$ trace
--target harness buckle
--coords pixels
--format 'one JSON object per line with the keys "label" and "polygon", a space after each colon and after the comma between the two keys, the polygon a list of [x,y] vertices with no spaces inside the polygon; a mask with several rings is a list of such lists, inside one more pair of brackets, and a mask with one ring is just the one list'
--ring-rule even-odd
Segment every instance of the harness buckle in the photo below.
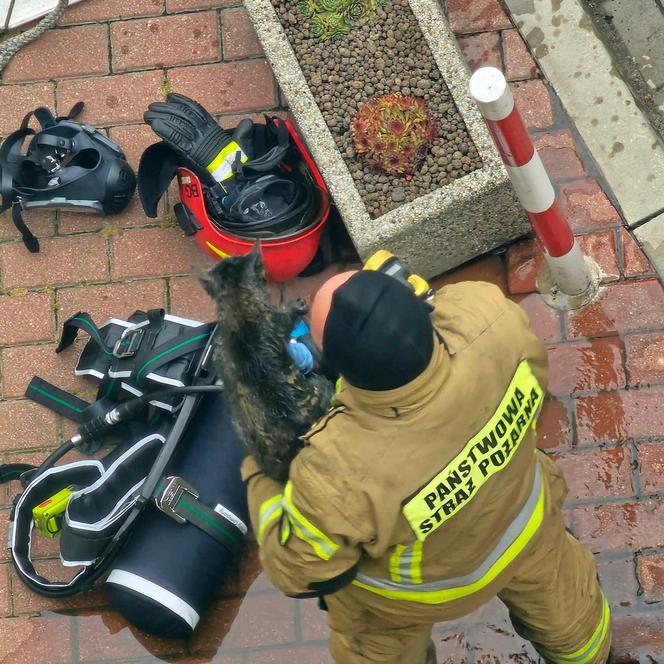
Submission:
{"label": "harness buckle", "polygon": [[127,327],[122,333],[121,337],[116,342],[113,349],[113,356],[119,359],[130,357],[136,354],[141,344],[144,332],[144,328],[132,327]]}
{"label": "harness buckle", "polygon": [[199,499],[199,493],[190,485],[180,477],[174,476],[165,477],[166,485],[160,496],[155,498],[155,502],[158,508],[177,522],[183,525],[188,520],[175,511],[181,499],[185,493],[196,499]]}

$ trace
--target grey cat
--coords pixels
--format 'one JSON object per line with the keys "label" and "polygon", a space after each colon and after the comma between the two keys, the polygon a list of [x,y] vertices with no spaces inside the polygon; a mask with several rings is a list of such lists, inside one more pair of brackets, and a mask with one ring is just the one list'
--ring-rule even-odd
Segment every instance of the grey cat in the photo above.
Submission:
{"label": "grey cat", "polygon": [[302,299],[283,306],[276,306],[270,301],[264,265],[258,248],[245,256],[227,258],[200,275],[201,282],[216,304],[218,313],[218,327],[215,335],[213,360],[216,369],[223,381],[233,423],[248,452],[254,456],[263,472],[274,479],[284,482],[288,477],[290,464],[303,445],[300,437],[327,411],[333,392],[332,383],[324,377],[314,374],[305,377],[292,360],[286,347],[295,323],[308,310]]}

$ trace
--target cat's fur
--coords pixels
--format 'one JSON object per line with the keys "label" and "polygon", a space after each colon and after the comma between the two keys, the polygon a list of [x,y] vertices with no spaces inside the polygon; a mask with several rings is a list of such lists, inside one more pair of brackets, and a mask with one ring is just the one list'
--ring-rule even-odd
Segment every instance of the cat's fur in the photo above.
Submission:
{"label": "cat's fur", "polygon": [[285,306],[275,306],[270,300],[263,262],[258,249],[254,249],[249,255],[224,259],[200,276],[201,282],[217,305],[218,325],[214,342],[214,365],[223,381],[234,426],[247,448],[267,475],[281,481],[287,479],[290,463],[302,447],[301,436],[326,412],[333,392],[332,383],[319,375],[304,376],[291,359],[286,346],[295,323],[306,311],[306,304],[300,300]]}

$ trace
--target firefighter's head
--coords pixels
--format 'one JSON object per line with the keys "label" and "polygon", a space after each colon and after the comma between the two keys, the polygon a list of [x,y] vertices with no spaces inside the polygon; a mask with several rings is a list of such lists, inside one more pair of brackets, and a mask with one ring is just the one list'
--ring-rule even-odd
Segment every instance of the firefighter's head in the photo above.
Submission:
{"label": "firefighter's head", "polygon": [[375,391],[395,389],[410,382],[427,368],[433,353],[433,329],[428,308],[409,288],[390,276],[374,271],[363,271],[354,273],[343,273],[324,284],[316,295],[312,307],[312,332],[317,342],[322,345],[324,364],[342,375],[349,384],[358,388]]}

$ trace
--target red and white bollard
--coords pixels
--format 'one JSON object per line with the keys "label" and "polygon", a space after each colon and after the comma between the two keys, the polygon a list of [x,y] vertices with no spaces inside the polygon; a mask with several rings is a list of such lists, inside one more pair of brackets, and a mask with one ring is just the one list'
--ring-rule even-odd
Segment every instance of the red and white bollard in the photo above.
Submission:
{"label": "red and white bollard", "polygon": [[502,72],[494,67],[484,67],[474,73],[470,81],[470,91],[477,104],[498,149],[519,199],[526,211],[543,251],[553,279],[563,294],[571,296],[583,295],[593,288],[593,278],[587,262],[557,201],[555,191],[516,106],[510,89]]}

